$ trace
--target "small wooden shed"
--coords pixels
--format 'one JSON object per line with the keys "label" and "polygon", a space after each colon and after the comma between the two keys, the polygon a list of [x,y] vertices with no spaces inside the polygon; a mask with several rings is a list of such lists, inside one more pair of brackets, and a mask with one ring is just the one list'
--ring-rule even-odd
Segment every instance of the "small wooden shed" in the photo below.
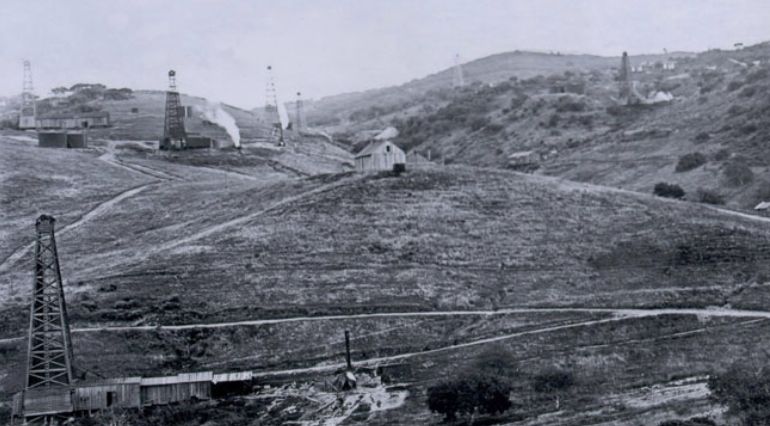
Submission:
{"label": "small wooden shed", "polygon": [[406,156],[403,150],[389,140],[382,140],[370,144],[355,156],[355,165],[356,171],[362,173],[392,170],[396,164],[406,164]]}
{"label": "small wooden shed", "polygon": [[142,405],[146,406],[151,405],[162,405],[194,398],[204,400],[211,399],[211,387],[213,376],[212,372],[189,373],[185,373],[174,376],[145,378],[141,379],[141,397]]}
{"label": "small wooden shed", "polygon": [[770,216],[770,201],[765,201],[767,202],[760,202],[754,209],[757,213],[762,214],[760,215]]}
{"label": "small wooden shed", "polygon": [[84,383],[80,384],[75,388],[74,403],[75,411],[91,411],[100,410],[113,407],[128,408],[141,406],[140,391],[141,381],[141,377],[129,377],[125,378],[117,378],[102,382]]}

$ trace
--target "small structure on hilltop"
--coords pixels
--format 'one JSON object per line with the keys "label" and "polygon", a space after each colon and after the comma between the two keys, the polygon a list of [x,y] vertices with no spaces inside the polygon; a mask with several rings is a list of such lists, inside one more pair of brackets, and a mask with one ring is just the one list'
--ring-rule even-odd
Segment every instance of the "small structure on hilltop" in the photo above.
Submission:
{"label": "small structure on hilltop", "polygon": [[380,140],[372,143],[355,155],[355,168],[357,172],[362,173],[393,170],[398,168],[405,169],[406,157],[404,151],[389,140]]}
{"label": "small structure on hilltop", "polygon": [[540,167],[540,157],[535,151],[519,151],[508,156],[508,168],[518,171],[527,172],[532,172]]}
{"label": "small structure on hilltop", "polygon": [[760,202],[754,209],[756,212],[762,214],[762,215],[770,217],[770,201],[766,201],[764,202]]}
{"label": "small structure on hilltop", "polygon": [[54,113],[39,116],[36,121],[37,127],[44,129],[81,129],[99,127],[110,127],[110,114],[105,111],[95,111],[97,112],[73,113]]}

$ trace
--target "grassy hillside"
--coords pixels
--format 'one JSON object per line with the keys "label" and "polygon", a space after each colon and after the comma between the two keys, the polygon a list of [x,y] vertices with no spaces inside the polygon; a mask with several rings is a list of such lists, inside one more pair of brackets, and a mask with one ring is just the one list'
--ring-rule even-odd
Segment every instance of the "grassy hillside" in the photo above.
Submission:
{"label": "grassy hillside", "polygon": [[[258,384],[321,381],[340,368],[343,330],[352,331],[354,360],[358,366],[396,365],[390,375],[408,395],[398,408],[357,412],[341,424],[439,424],[442,419],[426,410],[426,388],[468,369],[489,349],[504,351],[516,366],[513,410],[481,422],[523,425],[656,424],[664,420],[708,415],[720,420],[722,408],[709,399],[706,376],[769,349],[770,222],[725,211],[700,203],[672,200],[566,180],[605,183],[648,193],[659,179],[682,184],[691,200],[699,187],[715,190],[733,206],[744,207],[760,196],[767,170],[764,150],[767,68],[748,64],[766,53],[761,46],[738,52],[711,52],[680,61],[676,71],[655,70],[637,76],[639,92],[665,90],[678,97],[671,105],[616,107],[614,71],[599,68],[603,59],[586,58],[584,71],[515,79],[489,72],[494,85],[472,84],[459,91],[429,90],[418,104],[371,117],[363,113],[351,128],[356,130],[394,123],[402,130],[401,145],[455,164],[411,166],[405,174],[356,175],[347,171],[350,154],[320,137],[292,135],[284,150],[262,143],[259,116],[233,108],[248,149],[158,153],[151,148],[162,121],[162,93],[134,92],[134,98],[99,102],[114,113],[115,127],[95,132],[90,150],[40,150],[28,133],[16,132],[0,137],[0,196],[4,204],[0,244],[0,423],[8,409],[4,404],[23,382],[26,330],[35,216],[43,212],[57,216],[57,240],[74,334],[76,366],[89,377],[249,369],[258,373]],[[242,399],[129,413],[136,424],[202,423],[215,418],[223,424],[280,424],[296,419],[297,407],[312,413],[319,409],[299,390],[281,388]],[[553,366],[573,371],[577,382],[556,411],[551,398],[531,390],[532,376]],[[527,149],[541,156],[539,175],[505,171],[508,154]],[[678,156],[701,152],[706,162],[677,171]],[[558,70],[567,58],[545,55]]]}
{"label": "grassy hillside", "polygon": [[[334,129],[344,129],[360,121],[361,116],[381,116],[389,113],[401,111],[423,104],[422,97],[452,87],[453,69],[450,68],[397,86],[325,97],[317,101],[306,102],[308,119],[312,124],[330,126]],[[575,72],[586,72],[617,67],[620,61],[619,57],[602,57],[593,55],[563,54],[558,52],[542,53],[523,51],[515,51],[488,56],[462,64],[465,82],[472,83],[494,84],[506,81],[514,77],[521,79],[562,73],[568,70]],[[664,55],[642,55],[635,58],[634,63],[661,60]],[[684,53],[672,53],[669,57],[681,57],[689,55]]]}
{"label": "grassy hillside", "polygon": [[[361,110],[352,114],[339,136],[355,142],[357,131],[395,126],[401,133],[398,142],[405,148],[445,161],[479,166],[508,167],[510,154],[532,150],[540,167],[538,173],[650,193],[657,182],[667,182],[683,186],[689,200],[725,203],[732,207],[748,209],[770,197],[770,157],[763,144],[767,137],[769,100],[765,94],[770,86],[770,47],[765,43],[738,51],[710,51],[691,57],[668,57],[676,66],[675,70],[652,67],[632,74],[638,94],[646,98],[663,92],[674,97],[673,101],[647,105],[625,106],[618,101],[617,70],[607,66],[586,71],[576,67],[563,67],[563,72],[523,79],[513,78],[491,84],[472,84],[460,90],[445,88],[411,95],[410,100],[391,109]],[[631,64],[636,67],[647,61],[631,56]],[[697,163],[686,163],[694,156],[701,157]],[[400,89],[382,89],[395,93]]]}
{"label": "grassy hillside", "polygon": [[[118,192],[111,180],[129,172],[140,180],[155,171],[148,186],[57,237],[74,328],[114,325],[145,327],[127,331],[75,332],[79,367],[109,375],[166,373],[206,369],[251,369],[267,372],[279,369],[336,365],[342,329],[354,330],[357,361],[397,355],[412,367],[406,375],[411,395],[402,409],[372,415],[371,424],[436,422],[424,409],[424,389],[436,378],[462,368],[493,340],[509,347],[522,367],[534,371],[553,362],[580,370],[580,388],[562,416],[611,416],[640,412],[635,407],[589,415],[611,397],[627,400],[641,386],[707,373],[750,350],[759,350],[768,343],[756,337],[765,325],[740,318],[714,318],[704,326],[693,314],[616,318],[609,312],[552,311],[436,318],[380,317],[227,326],[215,331],[196,328],[166,331],[156,326],[324,315],[534,307],[625,308],[728,307],[767,310],[770,234],[766,223],[732,215],[699,205],[498,170],[461,166],[416,168],[401,176],[336,174],[299,178],[265,164],[216,163],[202,155],[172,161],[135,154],[115,154],[127,169],[115,166],[97,152],[41,151],[21,141],[6,141],[2,149],[20,161],[41,163],[50,173],[63,174],[75,163],[94,161],[94,182],[103,182],[104,190]],[[30,278],[28,253],[0,265],[3,286],[1,339],[23,335]],[[24,341],[0,341],[2,391],[11,392],[19,388]],[[42,193],[27,192],[25,197],[11,199],[11,208],[27,203],[52,211],[87,211],[77,205],[78,196],[48,206]],[[509,421],[547,414],[552,406],[540,400],[506,415]],[[21,241],[30,240],[34,216],[5,231]],[[685,412],[702,412],[710,407],[702,397],[698,405],[683,404]],[[643,342],[662,338],[653,352]],[[652,410],[658,415],[672,412],[669,405]],[[694,350],[706,344],[722,349],[713,351]],[[27,168],[14,168],[23,177]]]}

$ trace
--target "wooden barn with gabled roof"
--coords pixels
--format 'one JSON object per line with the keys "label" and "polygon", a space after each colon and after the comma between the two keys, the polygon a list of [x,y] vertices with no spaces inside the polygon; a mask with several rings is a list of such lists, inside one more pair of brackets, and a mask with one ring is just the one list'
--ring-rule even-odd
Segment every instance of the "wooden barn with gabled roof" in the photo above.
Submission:
{"label": "wooden barn with gabled roof", "polygon": [[389,140],[380,140],[372,143],[355,155],[355,167],[356,171],[362,173],[384,171],[393,170],[397,164],[406,165],[406,156],[403,150]]}

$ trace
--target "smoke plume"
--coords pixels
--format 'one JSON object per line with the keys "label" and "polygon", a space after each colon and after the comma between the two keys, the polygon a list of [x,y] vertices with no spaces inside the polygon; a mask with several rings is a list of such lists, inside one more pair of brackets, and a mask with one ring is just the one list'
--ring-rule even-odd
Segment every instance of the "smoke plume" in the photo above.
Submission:
{"label": "smoke plume", "polygon": [[208,120],[224,128],[232,140],[235,147],[240,147],[240,131],[234,118],[224,110],[221,103],[215,104],[209,102],[203,110],[204,117]]}

